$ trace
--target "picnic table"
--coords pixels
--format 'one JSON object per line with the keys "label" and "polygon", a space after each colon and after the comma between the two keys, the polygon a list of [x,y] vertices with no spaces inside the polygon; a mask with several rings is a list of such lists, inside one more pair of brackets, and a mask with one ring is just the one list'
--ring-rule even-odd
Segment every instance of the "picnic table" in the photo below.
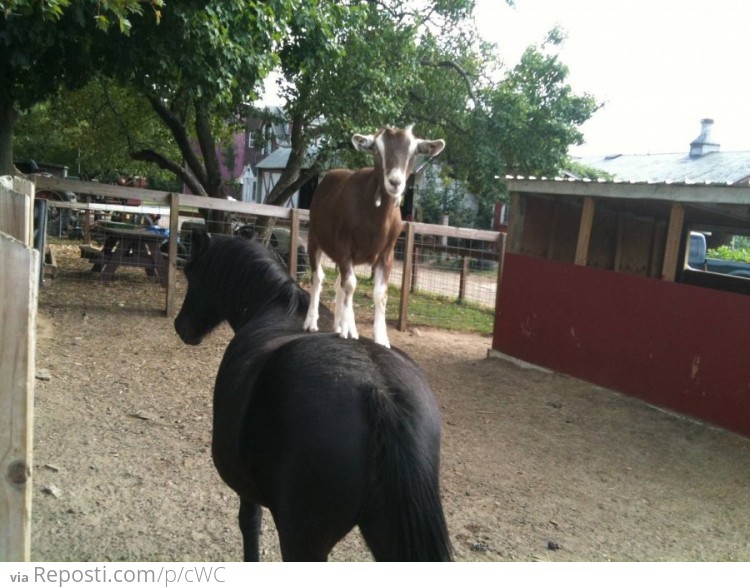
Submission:
{"label": "picnic table", "polygon": [[166,238],[164,234],[153,230],[117,228],[105,225],[101,227],[104,242],[101,250],[91,246],[81,245],[81,257],[88,259],[92,264],[92,271],[100,273],[102,281],[107,282],[112,280],[117,269],[121,266],[143,267],[148,276],[157,278],[163,287],[167,287],[167,263],[160,249],[161,245]]}

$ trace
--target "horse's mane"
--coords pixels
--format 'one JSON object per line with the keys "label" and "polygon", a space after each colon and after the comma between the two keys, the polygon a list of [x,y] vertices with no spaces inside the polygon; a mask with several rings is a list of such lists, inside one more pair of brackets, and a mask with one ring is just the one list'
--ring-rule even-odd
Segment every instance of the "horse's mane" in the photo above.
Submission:
{"label": "horse's mane", "polygon": [[246,308],[261,313],[264,309],[286,303],[286,310],[288,315],[306,311],[309,305],[309,294],[290,277],[287,270],[271,251],[256,239],[218,235],[211,236],[210,247],[190,263],[207,265],[206,269],[216,281],[216,286],[225,293],[228,301],[231,297]]}

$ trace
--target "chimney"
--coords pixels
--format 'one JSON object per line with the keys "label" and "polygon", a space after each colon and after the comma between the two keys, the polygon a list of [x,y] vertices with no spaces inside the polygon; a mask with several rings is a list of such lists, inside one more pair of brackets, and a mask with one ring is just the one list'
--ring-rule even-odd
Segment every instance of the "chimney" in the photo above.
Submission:
{"label": "chimney", "polygon": [[690,157],[693,158],[700,157],[706,154],[719,151],[720,145],[712,141],[711,132],[714,120],[709,118],[705,118],[701,120],[701,133],[690,145]]}

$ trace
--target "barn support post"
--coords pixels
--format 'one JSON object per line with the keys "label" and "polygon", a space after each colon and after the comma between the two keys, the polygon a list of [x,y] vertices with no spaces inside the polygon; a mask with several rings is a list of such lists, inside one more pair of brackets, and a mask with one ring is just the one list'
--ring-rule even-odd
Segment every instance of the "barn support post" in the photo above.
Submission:
{"label": "barn support post", "polygon": [[507,246],[509,251],[513,253],[520,253],[525,219],[526,199],[521,197],[520,192],[510,192],[510,208],[508,230],[507,234],[508,236]]}
{"label": "barn support post", "polygon": [[13,187],[24,190],[24,195],[14,190],[0,187],[0,207],[6,212],[5,204],[12,200],[17,205],[23,200],[28,201],[20,208],[21,216],[16,216],[16,229],[25,242],[0,231],[0,291],[4,292],[0,300],[0,405],[0,522],[0,561],[30,561],[33,422],[35,367],[35,336],[40,264],[40,253],[34,249],[28,241],[34,233],[27,230],[33,223],[32,211],[34,187],[30,182],[16,182]]}
{"label": "barn support post", "polygon": [[683,204],[678,202],[674,202],[671,207],[669,223],[665,248],[664,259],[661,276],[662,280],[672,282],[676,280],[677,266],[680,255],[680,246],[685,214],[685,208]]}
{"label": "barn support post", "polygon": [[403,331],[407,330],[408,316],[408,306],[412,272],[415,235],[415,226],[409,221],[406,225],[406,240],[404,254],[404,265],[402,275],[402,279],[400,303],[398,323],[398,330]]}
{"label": "barn support post", "polygon": [[178,257],[177,242],[179,235],[179,196],[176,192],[169,195],[170,214],[168,248],[168,266],[167,281],[166,304],[166,316],[172,319],[176,314],[176,303],[175,299],[176,293],[177,263]]}
{"label": "barn support post", "polygon": [[595,207],[595,200],[591,197],[587,197],[583,199],[583,204],[575,256],[575,265],[586,266],[588,262],[589,247]]}

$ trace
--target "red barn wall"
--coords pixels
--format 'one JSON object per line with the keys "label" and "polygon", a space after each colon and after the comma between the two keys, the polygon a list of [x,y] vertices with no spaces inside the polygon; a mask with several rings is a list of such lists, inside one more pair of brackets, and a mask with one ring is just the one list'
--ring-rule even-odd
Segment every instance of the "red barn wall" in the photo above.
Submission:
{"label": "red barn wall", "polygon": [[641,399],[650,403],[717,424],[750,437],[750,297],[736,294],[515,254],[506,253],[495,321],[492,349],[528,362],[550,368]]}

